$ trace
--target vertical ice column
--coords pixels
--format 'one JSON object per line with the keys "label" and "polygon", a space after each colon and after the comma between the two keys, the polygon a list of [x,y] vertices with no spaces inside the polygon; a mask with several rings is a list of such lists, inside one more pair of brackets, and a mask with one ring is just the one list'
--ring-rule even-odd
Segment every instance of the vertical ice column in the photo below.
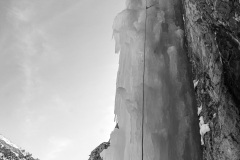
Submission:
{"label": "vertical ice column", "polygon": [[[141,148],[144,147],[144,160],[201,160],[200,141],[200,137],[198,130],[197,109],[193,101],[193,87],[187,67],[187,62],[186,53],[183,46],[183,24],[181,12],[181,0],[148,0],[147,6],[153,6],[147,9],[147,19],[145,19],[146,13],[146,5],[145,1],[139,0],[127,0],[127,8],[116,17],[113,27],[114,31],[113,33],[116,43],[116,52],[120,52],[119,67],[117,81],[117,85],[115,105],[115,112],[119,125],[119,129],[115,129],[111,135],[111,145],[105,153],[104,160],[141,160]],[[144,100],[144,113],[143,110],[143,64],[145,50],[145,62],[144,89],[145,93]],[[143,131],[141,126],[143,113],[145,118],[143,124]],[[142,132],[144,137],[143,147],[141,142]],[[146,34],[146,45],[144,49],[145,36]],[[145,21],[148,26],[145,31]]]}

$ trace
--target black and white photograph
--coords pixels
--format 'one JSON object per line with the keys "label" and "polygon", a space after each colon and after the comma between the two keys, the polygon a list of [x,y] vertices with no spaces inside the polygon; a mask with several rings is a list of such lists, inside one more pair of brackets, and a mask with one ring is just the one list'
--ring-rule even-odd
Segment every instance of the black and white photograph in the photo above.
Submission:
{"label": "black and white photograph", "polygon": [[240,0],[235,0],[0,0],[0,160],[240,160]]}

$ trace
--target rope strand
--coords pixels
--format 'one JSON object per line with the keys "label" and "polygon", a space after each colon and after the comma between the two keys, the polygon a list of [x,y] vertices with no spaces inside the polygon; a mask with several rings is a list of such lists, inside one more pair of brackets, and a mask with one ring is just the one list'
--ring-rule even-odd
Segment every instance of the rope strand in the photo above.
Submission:
{"label": "rope strand", "polygon": [[143,91],[142,95],[143,93],[142,97],[143,95],[142,108],[142,160],[144,160],[144,119],[145,103],[145,64],[146,48],[146,40],[147,24],[147,8],[148,10],[147,4],[147,0],[146,1],[146,8],[145,23],[145,31],[144,42],[144,46],[143,61],[143,78],[142,76],[143,80]]}

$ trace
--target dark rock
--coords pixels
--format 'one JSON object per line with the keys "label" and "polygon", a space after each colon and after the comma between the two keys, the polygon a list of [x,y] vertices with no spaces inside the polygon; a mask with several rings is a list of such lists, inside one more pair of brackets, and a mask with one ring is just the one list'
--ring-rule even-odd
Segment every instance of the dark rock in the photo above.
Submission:
{"label": "dark rock", "polygon": [[239,32],[240,26],[239,19],[240,5],[238,0],[202,0],[198,1],[188,0],[184,1],[185,15],[185,31],[188,43],[188,54],[191,64],[192,62],[193,79],[199,80],[198,86],[195,90],[198,106],[203,105],[203,110],[201,114],[204,118],[205,122],[209,124],[211,131],[206,133],[204,137],[205,144],[203,147],[203,155],[206,160],[240,160],[240,115],[239,113],[240,107],[240,36]]}
{"label": "dark rock", "polygon": [[88,160],[102,160],[101,156],[100,155],[100,154],[103,150],[108,148],[110,146],[110,142],[104,142],[102,143],[92,151]]}

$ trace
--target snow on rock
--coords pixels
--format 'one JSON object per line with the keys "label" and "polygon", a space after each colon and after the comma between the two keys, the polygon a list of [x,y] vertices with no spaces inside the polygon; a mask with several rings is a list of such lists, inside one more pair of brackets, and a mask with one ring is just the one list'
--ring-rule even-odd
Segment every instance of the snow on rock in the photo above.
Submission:
{"label": "snow on rock", "polygon": [[19,149],[19,147],[11,142],[6,138],[4,136],[0,135],[0,139],[2,140],[11,146],[15,148]]}
{"label": "snow on rock", "polygon": [[8,140],[8,139],[1,135],[0,136],[0,160],[40,160],[38,159],[34,159],[30,153],[26,152],[13,143]]}
{"label": "snow on rock", "polygon": [[[115,19],[113,26],[113,34],[116,44],[116,53],[120,52],[116,91],[115,106],[114,112],[117,118],[119,129],[115,129],[111,134],[110,147],[101,154],[104,160],[140,160],[142,155],[142,146],[145,160],[155,160],[159,159],[166,160],[193,160],[201,160],[200,139],[200,134],[198,134],[197,108],[193,101],[193,90],[187,69],[187,59],[183,46],[183,30],[180,26],[182,19],[177,19],[181,14],[180,9],[181,1],[171,0],[148,0],[148,6],[152,6],[146,10],[145,0],[127,0],[126,5],[126,9],[119,13]],[[142,118],[144,114],[143,131],[142,128]],[[144,105],[143,102],[143,86],[144,88]],[[145,66],[145,75],[142,74]],[[145,33],[145,21],[147,27]],[[142,136],[144,140],[142,144]]]}
{"label": "snow on rock", "polygon": [[197,111],[198,115],[199,116],[202,111],[202,103],[200,107],[198,107],[198,113]]}
{"label": "snow on rock", "polygon": [[194,86],[194,88],[196,88],[199,82],[199,80],[193,80]]}
{"label": "snow on rock", "polygon": [[203,138],[205,133],[210,131],[210,130],[208,122],[207,124],[204,123],[203,116],[202,116],[198,119],[200,120],[199,124],[200,128],[201,142],[202,145],[204,145],[204,141]]}

